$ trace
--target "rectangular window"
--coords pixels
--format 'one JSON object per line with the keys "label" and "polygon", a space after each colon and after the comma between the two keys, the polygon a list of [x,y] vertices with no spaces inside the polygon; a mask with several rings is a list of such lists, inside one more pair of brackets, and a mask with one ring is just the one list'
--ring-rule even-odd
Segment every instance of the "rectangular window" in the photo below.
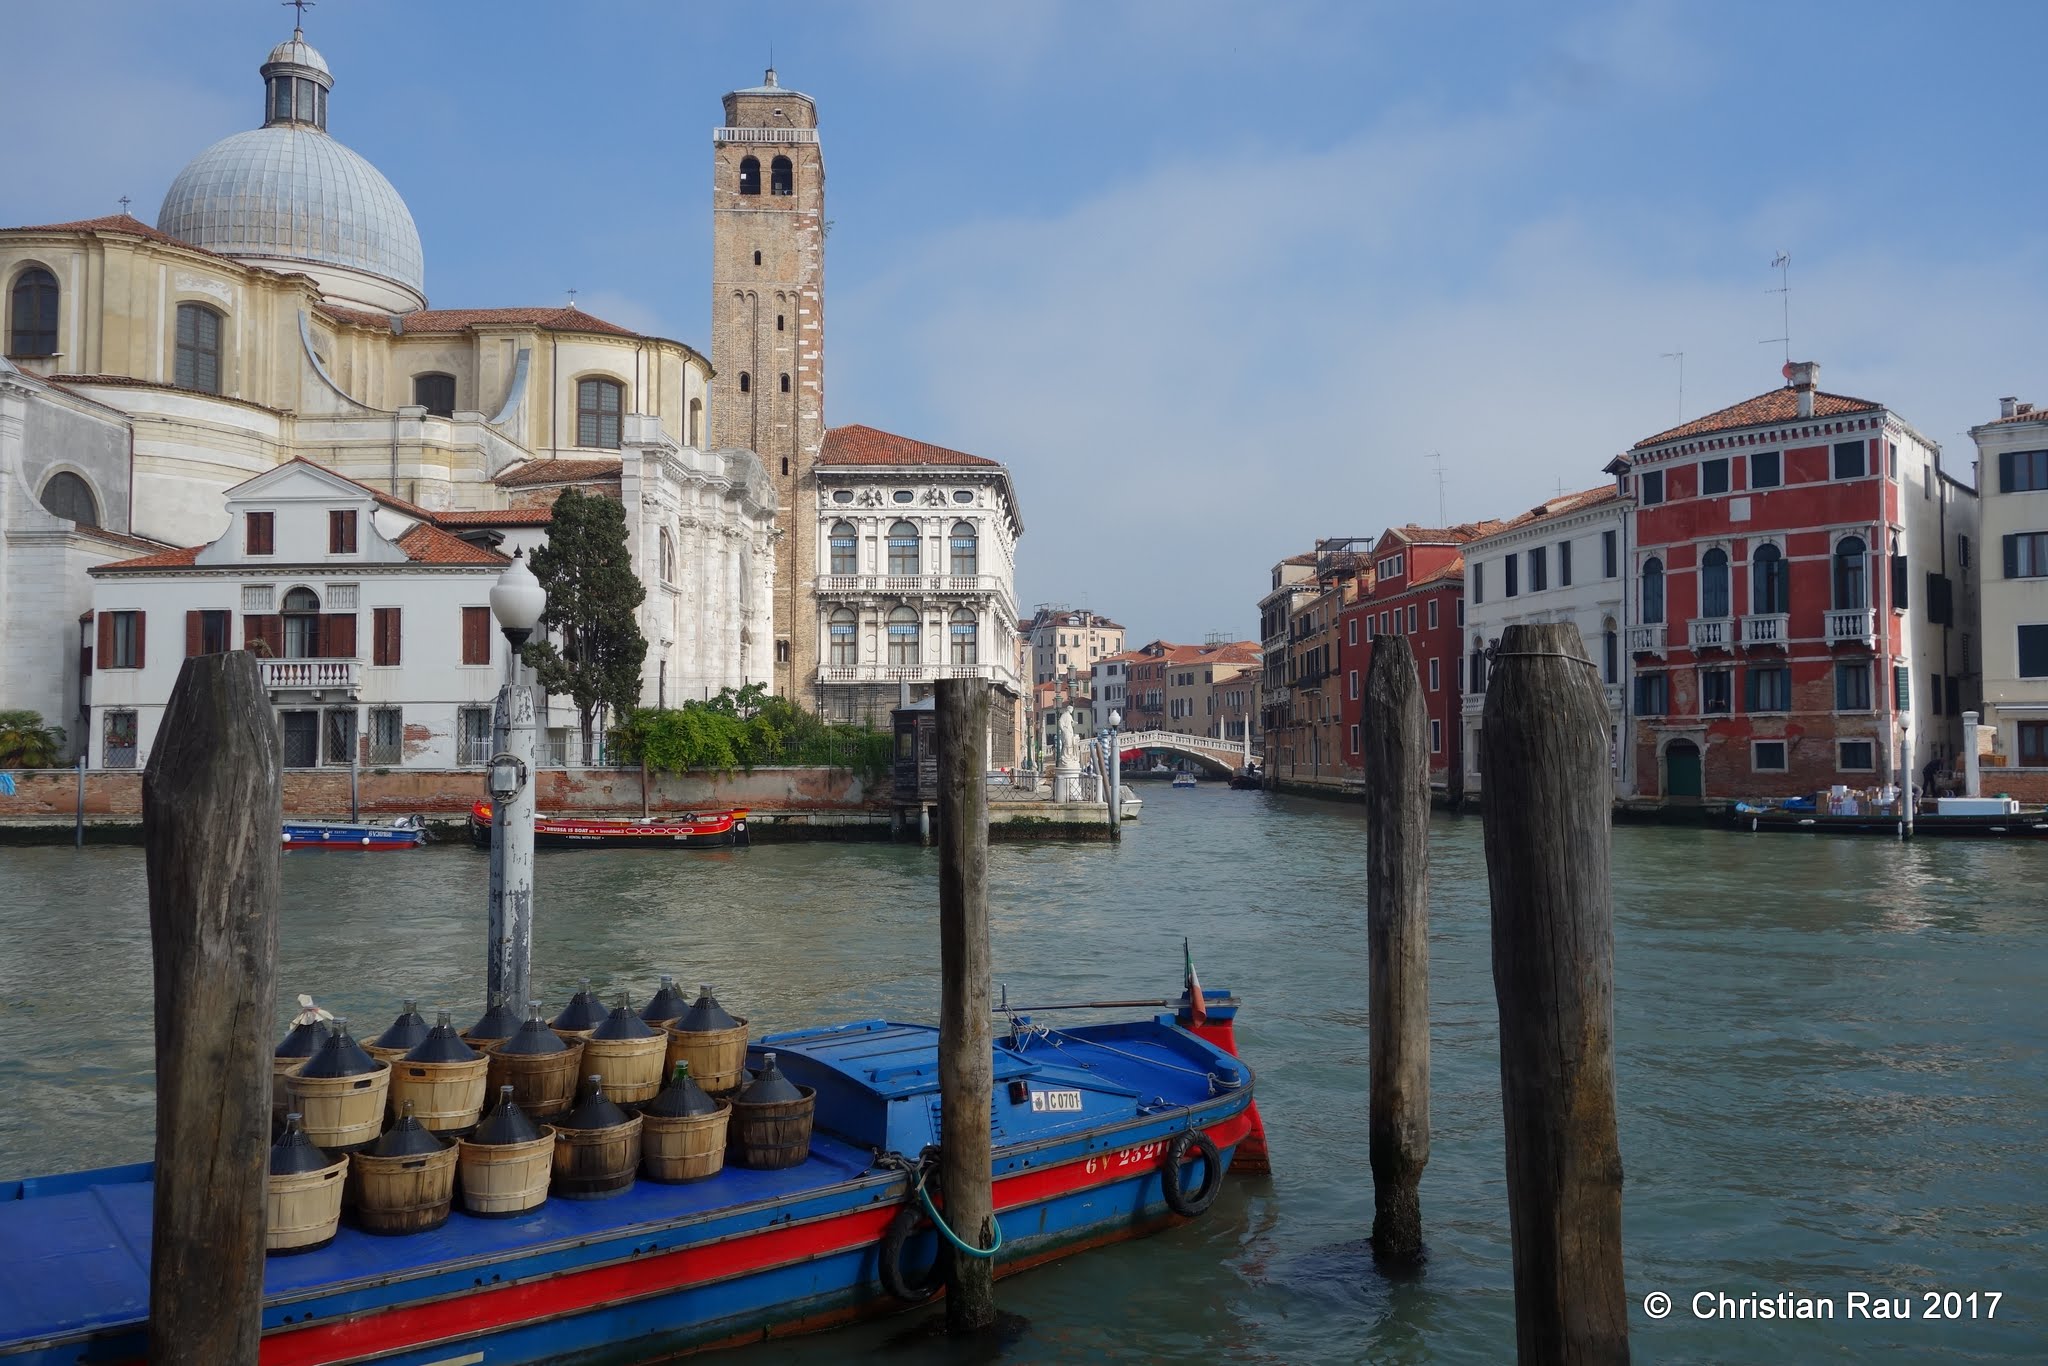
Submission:
{"label": "rectangular window", "polygon": [[2048,450],[2034,451],[2010,451],[1999,454],[1999,492],[2010,493],[2048,490]]}
{"label": "rectangular window", "polygon": [[466,707],[458,710],[457,721],[457,763],[464,766],[483,766],[489,763],[492,751],[491,709],[483,707]]}
{"label": "rectangular window", "polygon": [[282,762],[286,768],[311,768],[319,765],[321,733],[321,713],[311,710],[295,710],[278,713],[282,742]]}
{"label": "rectangular window", "polygon": [[1959,533],[1957,537],[1957,557],[1959,569],[1966,570],[1970,567],[1971,553],[1971,540],[1968,534]]}
{"label": "rectangular window", "polygon": [[1749,458],[1749,485],[1752,490],[1781,486],[1782,481],[1782,457],[1779,451],[1754,452]]}
{"label": "rectangular window", "polygon": [[325,764],[337,766],[349,766],[355,761],[357,717],[354,708],[332,708],[324,713]]}
{"label": "rectangular window", "polygon": [[465,665],[487,665],[492,661],[489,633],[489,609],[485,607],[463,607],[461,611],[461,662]]}
{"label": "rectangular window", "polygon": [[266,556],[274,553],[274,513],[269,511],[252,512],[245,513],[245,554],[252,556]]}
{"label": "rectangular window", "polygon": [[1515,554],[1509,554],[1504,559],[1504,595],[1509,598],[1517,597],[1519,590],[1519,557]]}
{"label": "rectangular window", "polygon": [[1361,753],[1361,727],[1355,724],[1349,727],[1350,752],[1355,755]]}
{"label": "rectangular window", "polygon": [[1700,676],[1701,690],[1701,711],[1703,715],[1728,714],[1732,711],[1732,671],[1727,669],[1703,670]]}
{"label": "rectangular window", "polygon": [[1874,746],[1870,740],[1838,741],[1838,770],[1846,772],[1865,772],[1874,770]]}
{"label": "rectangular window", "polygon": [[224,653],[230,649],[231,613],[224,610],[200,610],[186,612],[187,629],[186,652],[188,657]]}
{"label": "rectangular window", "polygon": [[1602,532],[1603,578],[1612,579],[1618,577],[1618,532],[1610,529]]}
{"label": "rectangular window", "polygon": [[1430,754],[1440,754],[1442,750],[1442,721],[1433,718],[1429,721],[1430,749]]}
{"label": "rectangular window", "polygon": [[398,666],[402,660],[402,613],[399,607],[378,607],[373,609],[373,666]]}
{"label": "rectangular window", "polygon": [[1390,634],[1392,630],[1389,612],[1381,611],[1378,615],[1379,632],[1383,635]]}
{"label": "rectangular window", "polygon": [[1911,711],[1910,669],[1903,665],[1894,665],[1893,670],[1894,694],[1894,708],[1901,712]]}
{"label": "rectangular window", "polygon": [[2023,721],[2018,724],[2018,739],[2019,761],[2022,766],[2031,767],[2048,766],[2048,721]]}
{"label": "rectangular window", "polygon": [[131,769],[136,768],[139,730],[138,713],[132,710],[108,710],[103,713],[102,767],[110,769]]}
{"label": "rectangular window", "polygon": [[1650,716],[1665,715],[1668,705],[1668,688],[1666,676],[1660,673],[1639,674],[1636,678],[1636,689],[1635,710],[1639,715]]}
{"label": "rectangular window", "polygon": [[1472,583],[1473,595],[1472,599],[1475,604],[1483,604],[1485,600],[1485,579],[1483,563],[1475,563],[1472,567]]}
{"label": "rectangular window", "polygon": [[1839,480],[1863,477],[1867,473],[1866,458],[1867,451],[1865,441],[1858,440],[1834,444],[1832,462],[1833,478]]}
{"label": "rectangular window", "polygon": [[2018,578],[2048,577],[2048,532],[2028,532],[2004,536],[2003,540],[2004,578]]}
{"label": "rectangular window", "polygon": [[355,510],[329,510],[329,554],[354,554],[357,548],[357,514]]}
{"label": "rectangular window", "polygon": [[1705,460],[1700,463],[1700,483],[1699,492],[1701,496],[1727,493],[1729,489],[1729,459],[1724,456]]}
{"label": "rectangular window", "polygon": [[1349,619],[1347,633],[1348,637],[1347,644],[1354,647],[1358,644],[1357,617]]}
{"label": "rectangular window", "polygon": [[1928,619],[1931,624],[1953,626],[1953,583],[1947,576],[1931,572],[1926,575],[1926,597],[1924,601]]}
{"label": "rectangular window", "polygon": [[1349,671],[1348,680],[1349,696],[1351,700],[1357,700],[1361,697],[1360,682],[1360,672],[1356,669]]}
{"label": "rectangular window", "polygon": [[2020,625],[2017,629],[2017,677],[2048,677],[2048,625]]}
{"label": "rectangular window", "polygon": [[1567,540],[1557,544],[1558,558],[1558,578],[1560,587],[1569,587],[1572,582],[1572,543]]}
{"label": "rectangular window", "polygon": [[374,766],[397,766],[403,762],[403,729],[401,709],[396,707],[380,707],[368,709],[368,763]]}
{"label": "rectangular window", "polygon": [[1466,624],[1466,612],[1464,599],[1460,597],[1456,602],[1456,625],[1462,629]]}
{"label": "rectangular window", "polygon": [[1642,506],[1651,506],[1661,504],[1664,500],[1664,473],[1660,470],[1642,472],[1639,476],[1639,501]]}
{"label": "rectangular window", "polygon": [[99,617],[96,667],[102,669],[140,669],[144,663],[145,614],[137,611],[102,612]]}
{"label": "rectangular window", "polygon": [[1748,712],[1757,713],[1786,712],[1790,706],[1789,670],[1782,666],[1752,666],[1747,670],[1745,707]]}
{"label": "rectangular window", "polygon": [[1958,676],[1950,675],[1945,678],[1946,705],[1948,714],[1954,716],[1961,714],[1960,695],[1960,680]]}
{"label": "rectangular window", "polygon": [[1835,710],[1840,711],[1868,711],[1872,707],[1870,667],[1869,661],[1839,662],[1835,667]]}
{"label": "rectangular window", "polygon": [[1440,691],[1440,658],[1433,657],[1428,660],[1428,687],[1431,692]]}
{"label": "rectangular window", "polygon": [[1427,628],[1433,631],[1440,627],[1439,600],[1432,597],[1426,604],[1426,616]]}
{"label": "rectangular window", "polygon": [[1752,750],[1752,770],[1759,772],[1784,772],[1787,768],[1787,744],[1784,740],[1753,741]]}
{"label": "rectangular window", "polygon": [[1548,559],[1546,547],[1533,547],[1528,552],[1529,586],[1531,592],[1544,591],[1548,586]]}

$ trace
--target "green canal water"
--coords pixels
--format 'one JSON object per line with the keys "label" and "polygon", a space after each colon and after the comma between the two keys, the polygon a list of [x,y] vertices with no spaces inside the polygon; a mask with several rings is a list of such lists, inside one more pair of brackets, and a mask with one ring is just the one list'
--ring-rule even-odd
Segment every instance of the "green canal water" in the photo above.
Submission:
{"label": "green canal water", "polygon": [[[1616,832],[1616,1023],[1628,1289],[1637,1362],[2048,1360],[2048,849],[1624,828]],[[1241,1045],[1257,1072],[1276,1174],[1236,1180],[1204,1219],[1151,1240],[1093,1252],[1003,1283],[1000,1300],[1028,1323],[998,1354],[969,1355],[905,1334],[906,1319],[733,1354],[745,1364],[842,1362],[883,1349],[908,1362],[1502,1362],[1513,1358],[1513,1312],[1481,830],[1477,819],[1439,818],[1433,838],[1433,1155],[1422,1189],[1432,1259],[1419,1279],[1393,1284],[1375,1275],[1363,1243],[1373,1206],[1366,1149],[1367,977],[1358,810],[1205,787],[1193,792],[1148,786],[1143,820],[1120,847],[998,846],[992,857],[994,959],[1015,1000],[1173,994],[1180,984],[1180,936],[1190,936],[1205,983],[1242,993]],[[643,997],[661,971],[708,982],[762,1030],[871,1015],[932,1019],[936,1006],[935,855],[913,847],[805,845],[683,857],[629,852],[541,856],[535,977],[558,1003],[582,976],[626,982]],[[151,982],[140,850],[0,849],[0,1177],[136,1160],[150,1155]],[[279,1004],[303,990],[375,1033],[406,996],[479,1013],[485,858],[462,847],[412,854],[294,853],[286,857]],[[1831,1298],[1838,1318],[1810,1323],[1695,1318],[1699,1293]],[[1851,1292],[1906,1300],[1910,1321],[1846,1320]],[[1976,1319],[1925,1318],[1927,1292],[1979,1293]],[[1678,1302],[1661,1322],[1641,1307],[1653,1290]]]}

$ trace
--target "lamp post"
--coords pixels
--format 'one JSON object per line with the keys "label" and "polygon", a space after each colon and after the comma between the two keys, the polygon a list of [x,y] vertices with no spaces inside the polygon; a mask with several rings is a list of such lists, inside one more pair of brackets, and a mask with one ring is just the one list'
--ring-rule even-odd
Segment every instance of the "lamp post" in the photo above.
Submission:
{"label": "lamp post", "polygon": [[1119,710],[1112,709],[1108,717],[1107,775],[1109,806],[1109,826],[1112,840],[1120,840],[1121,814],[1120,751],[1119,730],[1122,718]]}
{"label": "lamp post", "polygon": [[509,646],[507,678],[497,697],[493,731],[496,749],[489,766],[487,789],[493,804],[489,900],[488,991],[501,1000],[522,1004],[530,998],[535,797],[534,790],[535,719],[532,689],[526,684],[520,652],[546,607],[546,595],[520,554],[516,555],[489,593],[490,608]]}

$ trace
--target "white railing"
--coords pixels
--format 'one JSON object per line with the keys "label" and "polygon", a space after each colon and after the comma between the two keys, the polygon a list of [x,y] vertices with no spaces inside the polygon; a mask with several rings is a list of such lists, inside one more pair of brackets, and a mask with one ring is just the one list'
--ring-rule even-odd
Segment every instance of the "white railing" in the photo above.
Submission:
{"label": "white railing", "polygon": [[1002,666],[993,664],[960,665],[942,664],[896,665],[863,664],[850,666],[820,666],[817,681],[822,684],[841,683],[925,683],[950,678],[981,678],[1015,687],[1016,679],[1012,671]]}
{"label": "white railing", "polygon": [[1005,584],[999,576],[988,574],[956,575],[917,575],[828,574],[817,577],[816,590],[820,596],[879,594],[904,595],[983,594],[1005,592]]}
{"label": "white railing", "polygon": [[1689,637],[1691,648],[1695,650],[1708,649],[1727,649],[1730,643],[1732,622],[1727,618],[1692,618],[1689,623]]}
{"label": "white railing", "polygon": [[1788,616],[1784,614],[1751,614],[1743,618],[1742,631],[1742,643],[1746,646],[1770,645],[1781,646],[1786,643],[1788,636]]}
{"label": "white railing", "polygon": [[[1240,740],[1226,740],[1214,737],[1198,736],[1158,729],[1118,732],[1119,749],[1144,748],[1177,749],[1206,756],[1241,762],[1244,754],[1244,743]],[[1261,750],[1256,740],[1252,752],[1256,756]]]}
{"label": "white railing", "polygon": [[1858,608],[1854,609],[1830,609],[1825,616],[1825,633],[1828,643],[1858,642],[1869,644],[1874,642],[1874,609]]}
{"label": "white railing", "polygon": [[259,662],[263,684],[269,691],[355,691],[359,681],[360,662],[352,659],[266,659]]}
{"label": "white railing", "polygon": [[1649,654],[1662,657],[1666,654],[1665,637],[1666,626],[1659,624],[1632,625],[1628,629],[1628,647],[1631,654]]}
{"label": "white railing", "polygon": [[718,127],[713,130],[715,143],[788,144],[789,145],[818,143],[818,132],[814,129],[777,127],[763,128]]}
{"label": "white railing", "polygon": [[1611,712],[1619,712],[1623,704],[1624,698],[1624,686],[1620,684],[1603,684],[1603,693],[1606,704]]}

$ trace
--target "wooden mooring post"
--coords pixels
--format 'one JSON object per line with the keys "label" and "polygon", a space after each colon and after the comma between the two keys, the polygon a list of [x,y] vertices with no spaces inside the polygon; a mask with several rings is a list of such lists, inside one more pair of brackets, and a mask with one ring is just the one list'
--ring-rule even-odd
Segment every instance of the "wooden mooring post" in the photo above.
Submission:
{"label": "wooden mooring post", "polygon": [[1425,707],[1413,654],[1406,636],[1375,636],[1365,686],[1362,763],[1366,775],[1367,913],[1369,960],[1369,1141],[1376,1211],[1371,1238],[1376,1262],[1389,1269],[1411,1268],[1424,1259],[1419,1186],[1430,1152],[1430,1085],[1428,895],[1429,756]]}
{"label": "wooden mooring post", "polygon": [[149,1359],[160,1366],[253,1366],[258,1356],[265,1255],[267,1160],[282,822],[280,734],[253,655],[236,652],[187,659],[165,709],[142,785],[142,806],[153,961],[156,1079],[155,1175],[151,1241]]}
{"label": "wooden mooring post", "polygon": [[[939,907],[942,977],[939,1050],[943,1216],[959,1238],[977,1247],[990,1247],[994,1233],[990,1122],[993,1084],[988,901],[988,810],[984,768],[990,713],[989,683],[980,679],[947,679],[936,683],[938,770]],[[992,1258],[971,1257],[950,1249],[946,1327],[953,1334],[980,1332],[996,1320]]]}
{"label": "wooden mooring post", "polygon": [[1523,1363],[1605,1366],[1630,1360],[1621,1248],[1622,1169],[1617,1141],[1612,1032],[1613,938],[1608,713],[1595,671],[1573,624],[1508,626],[1494,657],[1481,730],[1483,823],[1490,897],[1519,1359]]}

